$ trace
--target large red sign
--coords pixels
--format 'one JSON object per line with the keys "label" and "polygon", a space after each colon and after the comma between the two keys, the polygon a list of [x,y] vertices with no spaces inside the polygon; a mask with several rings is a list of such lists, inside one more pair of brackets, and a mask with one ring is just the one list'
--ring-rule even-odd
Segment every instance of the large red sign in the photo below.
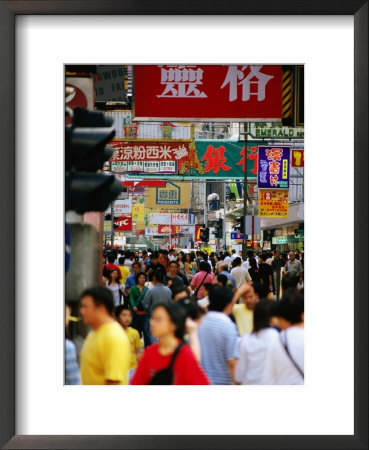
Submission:
{"label": "large red sign", "polygon": [[282,65],[206,65],[202,66],[194,65],[163,65],[159,66],[139,65],[135,67],[135,107],[134,112],[135,120],[182,120],[197,121],[216,120],[220,121],[226,119],[236,121],[273,120],[282,118]]}
{"label": "large red sign", "polygon": [[116,228],[114,228],[114,231],[131,231],[132,229],[132,220],[131,216],[125,215],[124,216],[120,216],[119,218],[114,220],[114,224],[119,226]]}
{"label": "large red sign", "polygon": [[139,179],[141,180],[131,181],[123,181],[122,183],[123,187],[165,187],[166,185],[166,181],[159,180],[155,179]]}

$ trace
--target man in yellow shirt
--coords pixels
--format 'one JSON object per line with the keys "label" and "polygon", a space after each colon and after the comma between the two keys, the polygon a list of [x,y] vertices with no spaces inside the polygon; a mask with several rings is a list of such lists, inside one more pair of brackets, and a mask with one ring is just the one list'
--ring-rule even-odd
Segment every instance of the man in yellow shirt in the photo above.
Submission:
{"label": "man in yellow shirt", "polygon": [[130,344],[127,335],[118,323],[113,319],[114,303],[111,291],[105,287],[97,286],[85,290],[81,295],[80,306],[80,314],[84,323],[94,329],[88,335],[81,350],[80,361],[80,368],[82,384],[87,385],[123,385],[128,383],[128,371],[131,360]]}
{"label": "man in yellow shirt", "polygon": [[242,336],[246,333],[252,332],[253,328],[253,314],[255,305],[259,299],[256,295],[253,286],[245,282],[236,293],[233,302],[235,303],[236,297],[237,295],[237,300],[242,296],[243,300],[242,304],[234,304],[234,305],[232,311],[233,315],[235,319],[240,336]]}
{"label": "man in yellow shirt", "polygon": [[125,287],[126,280],[131,273],[129,269],[124,265],[125,263],[125,259],[124,257],[120,257],[118,260],[119,264],[119,267],[121,274],[122,277],[120,281]]}

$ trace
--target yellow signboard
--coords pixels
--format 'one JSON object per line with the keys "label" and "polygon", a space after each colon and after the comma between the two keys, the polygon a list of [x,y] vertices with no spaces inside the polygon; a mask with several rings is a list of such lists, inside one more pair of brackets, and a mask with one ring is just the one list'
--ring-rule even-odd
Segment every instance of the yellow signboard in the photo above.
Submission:
{"label": "yellow signboard", "polygon": [[168,210],[187,208],[190,206],[191,198],[190,200],[191,190],[188,183],[178,182],[167,182],[165,187],[146,188],[146,192],[145,207],[152,208],[156,208],[161,207],[164,209],[170,209]]}
{"label": "yellow signboard", "polygon": [[258,217],[288,218],[289,198],[289,189],[259,189],[259,202]]}

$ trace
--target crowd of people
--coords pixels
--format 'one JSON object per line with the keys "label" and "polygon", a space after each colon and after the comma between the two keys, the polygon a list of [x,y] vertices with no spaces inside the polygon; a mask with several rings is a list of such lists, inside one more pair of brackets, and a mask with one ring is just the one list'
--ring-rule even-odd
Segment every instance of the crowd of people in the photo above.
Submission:
{"label": "crowd of people", "polygon": [[[66,384],[105,385],[111,384],[218,385],[247,384],[283,385],[304,384],[304,254],[296,250],[282,253],[278,251],[248,252],[245,260],[235,250],[208,254],[202,251],[192,252],[173,249],[156,251],[149,249],[140,251],[114,251],[107,253],[102,270],[102,285],[87,288],[81,295],[79,313],[81,319],[90,329],[78,357],[72,341],[66,338]],[[67,306],[66,320],[70,312]]]}

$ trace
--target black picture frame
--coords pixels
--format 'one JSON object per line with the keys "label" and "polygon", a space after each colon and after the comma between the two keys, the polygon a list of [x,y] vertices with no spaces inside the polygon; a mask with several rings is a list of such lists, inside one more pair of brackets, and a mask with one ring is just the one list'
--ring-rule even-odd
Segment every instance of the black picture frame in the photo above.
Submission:
{"label": "black picture frame", "polygon": [[[146,448],[177,449],[181,448],[278,449],[368,449],[368,209],[368,0],[262,0],[244,1],[240,0],[216,1],[212,0],[175,2],[171,0],[132,0],[30,1],[0,1],[0,96],[2,103],[0,119],[0,241],[2,252],[0,264],[0,445],[7,449],[44,449]],[[220,15],[354,15],[354,81],[354,117],[355,121],[354,138],[354,186],[355,196],[354,205],[355,261],[361,261],[355,265],[354,282],[354,317],[355,321],[354,384],[354,436],[159,436],[15,436],[15,232],[16,228],[15,205],[16,184],[15,179],[15,16],[22,14],[67,14],[97,15],[112,14],[116,15],[149,14],[165,15],[172,14],[207,14]],[[353,255],[347,255],[354,262]]]}

